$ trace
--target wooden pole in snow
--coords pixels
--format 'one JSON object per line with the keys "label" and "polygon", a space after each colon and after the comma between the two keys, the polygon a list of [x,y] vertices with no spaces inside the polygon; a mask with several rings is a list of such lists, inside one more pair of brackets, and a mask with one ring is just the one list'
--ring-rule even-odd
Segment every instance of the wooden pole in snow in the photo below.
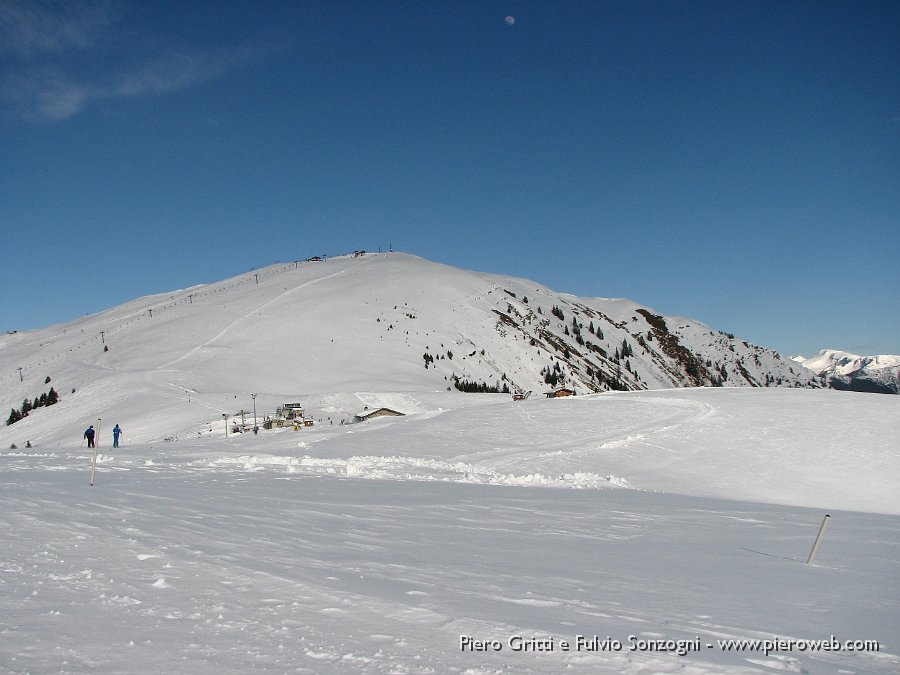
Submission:
{"label": "wooden pole in snow", "polygon": [[826,514],[821,525],[813,546],[808,558],[805,564],[812,564],[821,543],[822,539],[830,518],[830,514]]}
{"label": "wooden pole in snow", "polygon": [[90,486],[94,486],[95,478],[95,474],[97,455],[97,443],[99,439],[100,425],[102,419],[98,418],[98,427],[95,433],[94,438],[93,445],[92,466],[91,473]]}

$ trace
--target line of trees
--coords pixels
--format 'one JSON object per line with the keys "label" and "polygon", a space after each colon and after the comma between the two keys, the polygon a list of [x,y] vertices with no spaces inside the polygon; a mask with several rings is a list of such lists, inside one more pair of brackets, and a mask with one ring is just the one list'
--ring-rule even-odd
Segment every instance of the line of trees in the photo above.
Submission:
{"label": "line of trees", "polygon": [[510,393],[509,385],[505,382],[500,386],[499,382],[495,385],[489,385],[483,382],[481,383],[462,379],[455,375],[451,378],[456,389],[468,393]]}
{"label": "line of trees", "polygon": [[25,418],[33,410],[37,408],[44,407],[56,404],[59,399],[58,394],[52,386],[48,392],[43,393],[32,401],[26,398],[19,409],[12,409],[6,423],[9,426],[20,420]]}

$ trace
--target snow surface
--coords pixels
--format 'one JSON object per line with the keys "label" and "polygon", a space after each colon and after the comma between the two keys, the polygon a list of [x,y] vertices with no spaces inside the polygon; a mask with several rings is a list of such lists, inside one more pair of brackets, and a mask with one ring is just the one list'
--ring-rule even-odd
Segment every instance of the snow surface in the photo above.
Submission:
{"label": "snow surface", "polygon": [[[359,298],[375,291],[356,287],[353,260],[277,290],[285,275],[213,285],[135,302],[69,324],[0,338],[0,379],[12,401],[56,386],[62,400],[0,431],[0,672],[230,673],[261,672],[337,673],[900,672],[900,505],[899,408],[893,396],[804,389],[672,389],[545,399],[539,391],[522,403],[505,396],[447,391],[442,376],[400,359],[409,342],[477,332],[432,308],[404,308],[404,295],[395,290],[400,339],[370,315],[356,333],[330,336],[329,312],[359,311]],[[261,416],[284,402],[302,402],[315,427],[225,435],[223,417],[252,406],[250,390]],[[437,282],[451,315],[481,291],[470,275],[446,268]],[[727,650],[720,639],[795,640],[788,648]],[[879,651],[824,651],[807,642],[876,640]],[[95,485],[90,486],[92,456],[80,437],[89,422],[101,426]],[[383,406],[406,414],[351,425],[354,413]],[[414,336],[416,318],[401,325],[405,313],[432,313],[427,336]],[[826,512],[830,523],[813,565],[804,564]],[[463,637],[500,646],[477,652],[460,648]],[[117,421],[124,428],[123,447],[112,449],[110,429]],[[275,308],[280,303],[306,326],[300,333]],[[697,641],[699,649],[682,655],[649,647],[676,647]],[[516,635],[533,649],[516,652]],[[498,355],[511,370],[517,355]],[[27,366],[21,383],[15,364]]]}
{"label": "snow surface", "polygon": [[[897,578],[900,540],[896,432],[900,416],[891,396],[808,390],[695,389],[594,395],[566,400],[533,399],[514,403],[505,396],[448,394],[321,397],[328,400],[381,398],[413,414],[351,425],[321,423],[309,430],[202,436],[101,448],[94,487],[89,486],[91,453],[75,443],[0,451],[3,554],[0,563],[0,669],[11,672],[369,672],[373,673],[516,672],[896,672],[899,667]],[[879,640],[879,652],[724,651],[717,641],[732,638],[828,640]],[[628,650],[635,640],[700,640],[701,651],[685,654]],[[578,635],[620,641],[622,651],[575,650]],[[460,649],[460,636],[501,641],[499,652],[471,652]],[[831,521],[814,565],[804,564],[825,512]],[[512,652],[512,636],[539,639],[551,652]],[[825,435],[826,419],[852,419]]]}

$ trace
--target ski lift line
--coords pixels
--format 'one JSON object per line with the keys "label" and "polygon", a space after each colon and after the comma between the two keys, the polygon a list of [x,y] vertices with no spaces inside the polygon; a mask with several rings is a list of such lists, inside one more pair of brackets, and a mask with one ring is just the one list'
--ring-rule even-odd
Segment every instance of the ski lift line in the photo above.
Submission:
{"label": "ski lift line", "polygon": [[[115,335],[122,329],[136,321],[148,318],[146,313],[154,311],[159,312],[174,308],[178,304],[183,302],[187,296],[183,296],[180,301],[174,301],[165,305],[146,307],[121,316],[117,325],[110,326],[102,331],[109,335]],[[51,358],[58,359],[66,353],[72,353],[75,349],[79,349],[99,339],[99,333],[95,333],[93,336],[67,349],[63,352],[59,352]],[[208,295],[212,292],[219,292],[250,281],[250,277],[241,280],[237,284],[233,283],[223,288],[218,288],[213,291],[205,291],[201,293],[194,293],[192,297],[199,297]],[[297,260],[295,267],[287,264],[280,270],[271,270],[262,275],[271,276],[280,273],[299,269],[299,263],[304,261]],[[331,275],[312,280],[286,292],[318,282],[346,272],[351,268]],[[50,341],[56,340],[67,336],[65,332],[61,334],[57,334],[45,340],[40,346],[49,345]],[[35,368],[46,363],[46,361],[25,364],[24,368]],[[377,258],[371,257],[356,262],[353,267],[370,262]],[[284,295],[283,293],[254,311],[259,311]],[[1,378],[0,381],[16,377],[15,372]],[[18,346],[32,346],[34,342],[30,342]]]}
{"label": "ski lift line", "polygon": [[286,291],[280,293],[273,298],[233,321],[226,326],[217,334],[202,344],[193,348],[185,354],[159,367],[164,368],[169,366],[188,357],[197,351],[211,344],[220,339],[226,334],[235,326],[252,317],[283,298],[309,286],[345,274],[355,267],[369,261],[362,261],[349,268],[340,270],[332,274],[314,279],[294,287]]}

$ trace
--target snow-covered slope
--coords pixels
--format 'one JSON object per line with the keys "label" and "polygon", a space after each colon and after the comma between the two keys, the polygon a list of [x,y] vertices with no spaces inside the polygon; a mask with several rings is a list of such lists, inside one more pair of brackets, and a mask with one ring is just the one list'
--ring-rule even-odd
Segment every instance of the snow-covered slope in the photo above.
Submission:
{"label": "snow-covered slope", "polygon": [[[588,299],[557,293],[533,281],[461,270],[400,253],[343,256],[323,261],[278,264],[221,282],[139,299],[70,323],[0,337],[0,410],[16,409],[54,387],[62,401],[51,409],[39,409],[17,424],[17,438],[33,424],[32,440],[93,419],[128,416],[135,439],[161,437],[177,432],[167,424],[174,410],[190,401],[196,413],[192,423],[196,428],[251,405],[249,393],[259,393],[267,411],[301,394],[367,391],[443,391],[468,384],[540,393],[555,386],[573,387],[578,393],[616,389],[652,389],[711,384],[812,386],[818,383],[811,373],[772,351],[745,343],[689,319],[666,317],[626,299]],[[0,443],[9,435],[0,429]]]}
{"label": "snow-covered slope", "polygon": [[[311,429],[230,435],[189,433],[170,441],[133,442],[126,419],[126,446],[113,450],[104,431],[94,487],[89,486],[92,454],[75,437],[58,446],[41,441],[32,448],[0,449],[0,672],[379,673],[632,673],[898,673],[900,602],[896,593],[900,464],[894,441],[900,413],[892,397],[826,390],[693,388],[514,401],[505,395],[413,392],[312,395],[303,401],[322,421]],[[413,413],[350,425],[328,424],[341,410],[382,403]],[[831,523],[813,565],[804,564],[826,512]],[[173,424],[187,427],[192,412],[185,402]],[[468,637],[490,647],[464,646]]]}
{"label": "snow-covered slope", "polygon": [[811,358],[795,357],[796,361],[819,376],[824,383],[836,389],[880,393],[900,393],[900,355],[861,356],[838,350],[821,350],[819,354]]}

